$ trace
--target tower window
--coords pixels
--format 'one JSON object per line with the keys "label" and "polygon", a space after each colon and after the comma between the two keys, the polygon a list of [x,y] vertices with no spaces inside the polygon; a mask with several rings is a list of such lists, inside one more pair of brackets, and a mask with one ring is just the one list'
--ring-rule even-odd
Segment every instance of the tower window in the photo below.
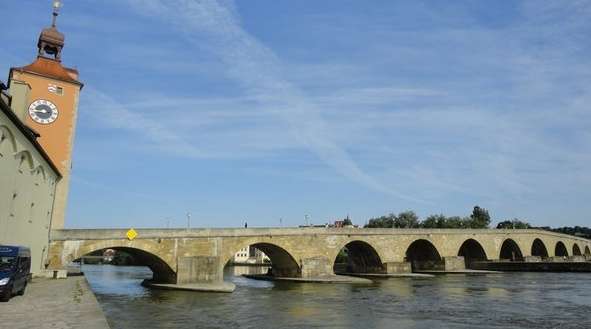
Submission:
{"label": "tower window", "polygon": [[60,96],[63,95],[64,91],[63,92],[63,87],[58,86],[53,84],[49,84],[48,87],[48,91],[55,94],[60,95]]}

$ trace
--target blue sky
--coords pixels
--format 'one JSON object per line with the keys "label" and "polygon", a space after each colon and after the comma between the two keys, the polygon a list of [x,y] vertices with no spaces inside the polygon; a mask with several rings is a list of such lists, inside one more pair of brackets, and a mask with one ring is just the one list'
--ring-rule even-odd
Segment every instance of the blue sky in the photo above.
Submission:
{"label": "blue sky", "polygon": [[[57,24],[66,37],[63,62],[79,69],[85,86],[80,103],[67,227],[158,227],[186,225],[185,213],[192,212],[192,226],[209,227],[260,226],[300,225],[308,213],[312,223],[323,223],[350,215],[354,222],[362,225],[369,217],[412,209],[422,217],[432,214],[467,215],[476,204],[489,209],[495,221],[517,217],[538,225],[588,225],[591,208],[591,41],[591,0],[558,1],[359,1],[103,0],[66,0]],[[50,1],[3,0],[0,8],[1,34],[0,73],[34,60],[38,32],[50,22]]]}

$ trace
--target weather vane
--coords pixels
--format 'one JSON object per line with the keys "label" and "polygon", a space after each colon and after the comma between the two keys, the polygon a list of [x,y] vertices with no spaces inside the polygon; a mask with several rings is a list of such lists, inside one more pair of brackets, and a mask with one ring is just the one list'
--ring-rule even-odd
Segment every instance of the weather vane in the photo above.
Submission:
{"label": "weather vane", "polygon": [[61,1],[62,0],[53,0],[53,15],[52,26],[55,27],[56,23],[56,19],[59,14],[59,11],[63,4]]}

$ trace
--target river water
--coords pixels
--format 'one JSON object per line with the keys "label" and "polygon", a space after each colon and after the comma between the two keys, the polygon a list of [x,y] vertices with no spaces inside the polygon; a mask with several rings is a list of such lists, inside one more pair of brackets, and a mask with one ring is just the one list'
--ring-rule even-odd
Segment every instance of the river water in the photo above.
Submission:
{"label": "river water", "polygon": [[367,285],[294,283],[257,281],[234,275],[254,270],[247,268],[226,268],[226,280],[234,282],[237,286],[234,293],[204,293],[177,291],[153,290],[139,286],[142,279],[151,277],[151,270],[143,267],[118,267],[107,265],[84,265],[83,269],[113,329],[188,328],[436,328],[591,328],[591,273],[505,273],[482,275],[443,275],[432,278],[397,278],[383,279]]}

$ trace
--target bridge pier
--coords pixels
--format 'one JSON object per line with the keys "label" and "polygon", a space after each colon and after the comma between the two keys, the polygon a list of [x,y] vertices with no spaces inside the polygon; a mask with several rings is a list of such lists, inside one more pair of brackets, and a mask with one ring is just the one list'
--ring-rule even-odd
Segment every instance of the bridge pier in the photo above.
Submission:
{"label": "bridge pier", "polygon": [[542,257],[540,256],[525,256],[524,259],[525,262],[530,263],[538,263],[543,261]]}
{"label": "bridge pier", "polygon": [[412,271],[412,267],[410,262],[385,262],[383,264],[386,274],[400,274],[411,273]]}
{"label": "bridge pier", "polygon": [[446,257],[443,257],[443,259],[444,271],[449,272],[458,271],[462,271],[466,270],[465,260],[463,256],[450,256]]}
{"label": "bridge pier", "polygon": [[223,282],[223,266],[220,261],[219,257],[211,256],[191,256],[189,257],[178,257],[177,264],[177,284],[183,284],[203,282],[203,283],[214,282]]}
{"label": "bridge pier", "polygon": [[[429,272],[433,271],[438,272],[452,272],[465,271],[466,267],[465,260],[463,256],[445,256],[438,260],[415,260],[411,262],[406,262],[407,266],[409,267],[408,270],[404,267],[399,269],[407,272],[397,272],[399,273],[420,272]],[[397,271],[396,264],[392,264],[392,268]]]}
{"label": "bridge pier", "polygon": [[310,279],[314,278],[332,276],[334,275],[333,268],[333,264],[325,257],[310,257],[312,258],[301,259],[301,277],[303,278]]}
{"label": "bridge pier", "polygon": [[153,280],[148,280],[144,282],[145,286],[156,288],[175,290],[209,291],[216,292],[232,292],[235,288],[234,284],[223,281],[223,265],[220,257],[214,256],[191,256],[187,257],[177,257],[176,284],[163,283],[155,276]]}

